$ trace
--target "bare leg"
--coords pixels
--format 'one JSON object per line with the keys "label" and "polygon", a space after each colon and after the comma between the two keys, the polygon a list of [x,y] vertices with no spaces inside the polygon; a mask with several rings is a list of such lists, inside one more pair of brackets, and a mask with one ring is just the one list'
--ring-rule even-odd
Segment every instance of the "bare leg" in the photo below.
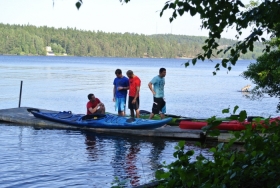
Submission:
{"label": "bare leg", "polygon": [[124,111],[122,111],[117,114],[120,116],[124,116],[124,114],[125,116]]}
{"label": "bare leg", "polygon": [[136,117],[139,118],[140,118],[140,112],[138,108],[136,111],[135,109],[136,113]]}
{"label": "bare leg", "polygon": [[163,118],[164,120],[165,116],[162,112],[160,115],[162,120]]}
{"label": "bare leg", "polygon": [[153,112],[152,114],[151,112],[149,119],[152,119],[154,116]]}
{"label": "bare leg", "polygon": [[[134,118],[134,110],[132,109],[130,109],[130,113],[132,118]],[[136,113],[136,115],[137,115],[137,114]]]}
{"label": "bare leg", "polygon": [[102,106],[101,110],[101,114],[105,114],[105,106]]}

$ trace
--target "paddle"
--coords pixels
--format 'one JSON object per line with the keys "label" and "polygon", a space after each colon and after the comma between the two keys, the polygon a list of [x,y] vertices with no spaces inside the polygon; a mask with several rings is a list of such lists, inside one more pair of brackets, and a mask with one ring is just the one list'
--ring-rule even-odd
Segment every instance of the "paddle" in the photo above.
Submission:
{"label": "paddle", "polygon": [[[185,117],[177,115],[169,114],[165,114],[166,117],[179,118],[188,118],[186,117]],[[151,113],[152,112],[150,112],[146,110],[140,110],[140,114],[145,115],[147,115]]]}

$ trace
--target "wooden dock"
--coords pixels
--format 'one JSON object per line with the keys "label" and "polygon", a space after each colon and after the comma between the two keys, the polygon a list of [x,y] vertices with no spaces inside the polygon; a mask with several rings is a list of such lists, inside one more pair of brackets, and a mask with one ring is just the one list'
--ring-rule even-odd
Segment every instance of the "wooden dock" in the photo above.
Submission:
{"label": "wooden dock", "polygon": [[[118,129],[96,128],[82,128],[68,125],[54,122],[37,118],[34,117],[31,113],[26,110],[33,107],[21,107],[19,108],[4,109],[0,110],[0,121],[14,123],[21,125],[28,125],[36,127],[47,128],[70,129],[79,129],[97,132],[102,133],[125,134],[141,136],[156,137],[163,137],[177,139],[204,139],[205,136],[202,130],[191,130],[181,129],[177,126],[164,126],[160,128],[154,129]],[[39,109],[40,111],[45,112],[54,112],[50,110]]]}

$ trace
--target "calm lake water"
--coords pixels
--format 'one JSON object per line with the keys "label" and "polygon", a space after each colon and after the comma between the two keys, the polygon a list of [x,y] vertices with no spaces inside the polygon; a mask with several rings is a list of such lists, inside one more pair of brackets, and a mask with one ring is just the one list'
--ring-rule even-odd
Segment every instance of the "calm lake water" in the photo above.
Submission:
{"label": "calm lake water", "polygon": [[[141,79],[142,83],[140,94],[140,109],[151,111],[153,97],[148,87],[148,83],[154,76],[158,75],[159,68],[163,67],[167,69],[165,92],[167,104],[167,113],[193,117],[228,116],[221,113],[222,109],[238,105],[241,110],[246,110],[248,115],[279,116],[275,111],[278,100],[274,98],[265,98],[261,101],[252,101],[239,91],[247,84],[253,84],[239,76],[252,61],[244,60],[239,61],[232,71],[220,70],[216,76],[211,75],[217,62],[198,62],[196,66],[184,67],[183,64],[188,60],[176,59],[148,59],[126,58],[100,58],[78,57],[33,57],[11,56],[0,56],[0,109],[13,108],[18,107],[19,99],[20,81],[23,81],[21,106],[63,111],[71,111],[75,113],[86,113],[87,94],[93,93],[106,105],[106,111],[115,113],[112,100],[113,80],[115,76],[114,72],[118,68],[122,69],[124,73],[130,69]],[[126,180],[125,186],[130,187],[147,183],[154,179],[154,172],[164,160],[168,163],[174,160],[172,155],[177,141],[169,139],[98,134],[78,131],[47,129],[40,129],[33,127],[4,123],[0,123],[0,187],[111,187],[116,178],[121,181]],[[210,156],[207,150],[199,150],[189,141],[186,149],[194,149],[197,153],[202,152],[206,155]]]}
{"label": "calm lake water", "polygon": [[[172,156],[177,141],[156,138],[138,137],[133,137],[113,135],[99,134],[88,132],[61,130],[37,129],[32,127],[12,124],[0,124],[0,167],[0,187],[94,187],[111,187],[117,179],[121,182],[125,182],[125,187],[130,187],[148,183],[154,179],[154,173],[165,160],[168,163],[174,160]],[[193,146],[194,142],[189,141],[186,149],[196,150],[197,155],[200,151],[206,156],[210,156],[206,150],[199,151]]]}

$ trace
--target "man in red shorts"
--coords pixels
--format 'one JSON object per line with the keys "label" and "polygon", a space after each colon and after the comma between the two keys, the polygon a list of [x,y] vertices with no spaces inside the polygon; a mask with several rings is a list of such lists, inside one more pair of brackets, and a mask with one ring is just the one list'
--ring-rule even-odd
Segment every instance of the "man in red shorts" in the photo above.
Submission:
{"label": "man in red shorts", "polygon": [[129,79],[129,95],[128,108],[129,108],[131,113],[131,117],[134,118],[134,110],[136,114],[137,119],[138,118],[140,117],[139,106],[139,95],[141,83],[141,81],[138,76],[134,75],[133,71],[132,70],[128,70],[127,73],[126,73]]}
{"label": "man in red shorts", "polygon": [[88,97],[89,100],[86,106],[87,108],[87,115],[92,114],[98,113],[99,114],[105,114],[105,107],[103,103],[101,103],[101,101],[97,98],[95,98],[94,94],[89,94]]}

